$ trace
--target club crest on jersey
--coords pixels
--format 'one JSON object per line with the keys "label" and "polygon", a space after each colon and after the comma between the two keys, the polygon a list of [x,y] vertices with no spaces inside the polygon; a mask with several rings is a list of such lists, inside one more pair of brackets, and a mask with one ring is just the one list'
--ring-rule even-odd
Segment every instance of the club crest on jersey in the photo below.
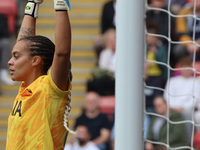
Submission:
{"label": "club crest on jersey", "polygon": [[26,10],[30,10],[31,8],[31,6],[26,6]]}
{"label": "club crest on jersey", "polygon": [[12,111],[11,115],[13,116],[16,116],[17,112],[21,118],[21,113],[22,101],[20,100],[21,101],[17,101],[15,104],[14,109],[13,107]]}

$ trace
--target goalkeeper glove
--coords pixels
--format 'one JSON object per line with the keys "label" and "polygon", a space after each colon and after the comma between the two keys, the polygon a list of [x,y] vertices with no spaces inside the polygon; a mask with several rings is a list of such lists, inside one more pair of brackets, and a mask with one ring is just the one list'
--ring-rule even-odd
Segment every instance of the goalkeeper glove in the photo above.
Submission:
{"label": "goalkeeper glove", "polygon": [[69,0],[54,0],[54,9],[57,11],[64,11],[71,10],[71,9],[70,5]]}
{"label": "goalkeeper glove", "polygon": [[25,15],[29,15],[35,18],[38,18],[38,12],[39,4],[40,4],[44,1],[42,0],[29,0],[25,8]]}

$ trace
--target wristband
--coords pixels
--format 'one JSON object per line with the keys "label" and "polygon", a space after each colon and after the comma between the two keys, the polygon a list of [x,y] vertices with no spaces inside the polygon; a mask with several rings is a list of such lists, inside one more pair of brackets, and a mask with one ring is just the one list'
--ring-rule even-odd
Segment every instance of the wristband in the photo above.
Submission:
{"label": "wristband", "polygon": [[32,1],[29,1],[26,6],[25,9],[25,15],[29,15],[35,18],[38,18],[38,10],[39,4]]}

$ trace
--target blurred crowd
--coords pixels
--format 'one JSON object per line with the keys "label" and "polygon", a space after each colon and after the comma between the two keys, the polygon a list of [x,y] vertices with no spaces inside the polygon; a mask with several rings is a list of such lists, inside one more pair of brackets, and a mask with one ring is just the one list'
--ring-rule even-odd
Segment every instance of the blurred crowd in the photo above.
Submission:
{"label": "blurred crowd", "polygon": [[16,0],[0,0],[0,83],[3,83],[8,85],[12,85],[15,83],[10,79],[9,74],[7,61],[11,58],[11,49],[13,44],[11,38],[12,40],[12,37],[16,36],[17,29],[18,9],[18,1]]}
{"label": "blurred crowd", "polygon": [[[145,150],[164,150],[167,148],[162,144],[152,144],[151,141],[157,142],[168,143],[171,148],[186,146],[182,149],[187,149],[193,145],[196,149],[200,148],[199,134],[200,130],[199,123],[200,125],[200,85],[199,74],[192,68],[196,67],[198,72],[198,67],[200,60],[200,9],[200,1],[190,0],[147,0],[148,6],[146,14],[146,59],[144,69],[144,81],[146,86],[144,90],[145,98],[145,107],[144,136],[145,140],[144,145]],[[112,0],[105,3],[102,8],[101,21],[101,33],[94,38],[94,48],[97,58],[96,66],[91,71],[92,78],[87,81],[87,92],[84,101],[83,112],[79,118],[77,118],[74,129],[81,130],[83,127],[85,131],[84,135],[82,132],[70,139],[70,144],[67,143],[66,150],[75,150],[72,147],[80,146],[76,150],[83,149],[90,149],[89,146],[95,146],[100,150],[114,150],[115,132],[115,127],[114,120],[111,120],[99,110],[99,102],[102,96],[106,96],[115,95],[115,71],[116,57],[115,53],[116,49],[116,0]],[[158,9],[148,9],[149,7]],[[181,121],[188,121],[184,123]],[[153,115],[155,113],[158,115]],[[193,127],[193,122],[195,126]]]}
{"label": "blurred crowd", "polygon": [[[159,64],[151,61],[147,61],[145,65],[145,82],[147,86],[156,87],[158,89],[145,88],[146,104],[146,113],[144,126],[146,130],[144,135],[147,140],[165,143],[167,143],[167,136],[168,138],[169,146],[172,148],[183,146],[189,146],[193,145],[196,149],[200,148],[199,142],[196,137],[199,132],[198,123],[199,125],[200,97],[200,85],[199,74],[194,71],[198,71],[199,59],[199,54],[200,26],[199,22],[200,14],[200,1],[190,0],[152,0],[148,2],[148,7],[159,8],[154,10],[147,10],[146,15],[146,23],[147,35],[146,39],[147,47],[147,60],[159,61]],[[146,140],[145,145],[145,150],[155,150],[166,149],[165,146],[158,144],[153,144]],[[168,135],[167,132],[167,121],[166,117],[169,117],[170,123],[169,121]],[[147,113],[156,113],[161,116],[154,116]],[[168,10],[169,13],[159,10],[160,9]],[[182,121],[189,121],[185,123],[179,123]],[[162,36],[153,36],[154,34],[160,35]],[[192,122],[194,122],[194,129]],[[165,65],[161,64],[165,62]],[[160,90],[162,88],[165,90]]]}

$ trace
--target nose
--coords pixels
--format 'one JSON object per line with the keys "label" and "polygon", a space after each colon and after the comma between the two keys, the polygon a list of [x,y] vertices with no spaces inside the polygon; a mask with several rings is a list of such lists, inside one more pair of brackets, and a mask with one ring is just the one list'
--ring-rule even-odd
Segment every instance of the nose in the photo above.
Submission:
{"label": "nose", "polygon": [[12,58],[8,61],[8,65],[11,66],[13,63]]}

